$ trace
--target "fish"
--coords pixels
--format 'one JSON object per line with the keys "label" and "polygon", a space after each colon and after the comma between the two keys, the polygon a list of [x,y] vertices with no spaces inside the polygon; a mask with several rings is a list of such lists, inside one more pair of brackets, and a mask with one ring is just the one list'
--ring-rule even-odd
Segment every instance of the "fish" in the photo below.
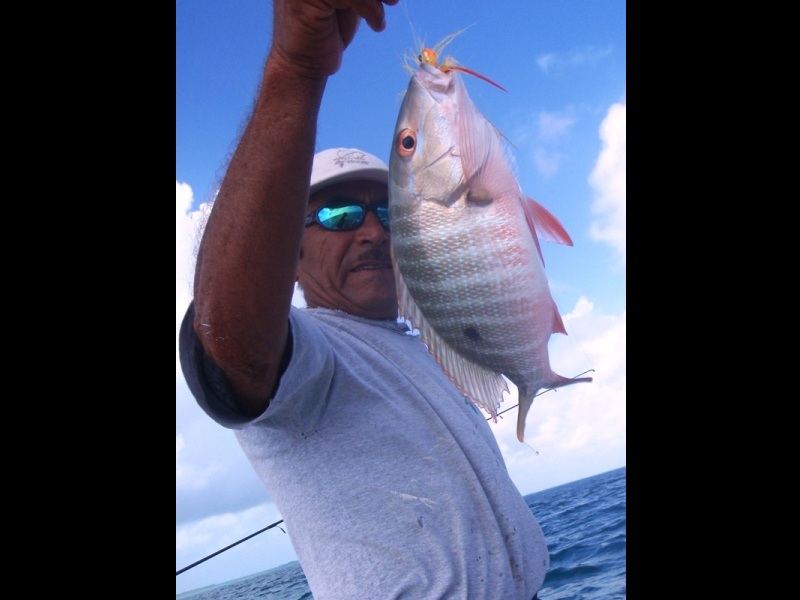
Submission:
{"label": "fish", "polygon": [[421,340],[462,394],[489,414],[495,423],[508,380],[517,385],[519,396],[516,435],[524,443],[525,420],[538,391],[593,380],[589,377],[566,378],[551,369],[547,344],[553,333],[568,333],[549,288],[539,238],[570,246],[574,244],[560,221],[542,205],[523,192],[515,173],[506,138],[484,117],[469,96],[461,73],[476,75],[497,86],[493,81],[462,66],[450,57],[439,63],[440,48],[425,48],[419,55],[398,112],[389,159],[389,217],[392,232],[390,246],[398,297],[398,315],[418,331]]}

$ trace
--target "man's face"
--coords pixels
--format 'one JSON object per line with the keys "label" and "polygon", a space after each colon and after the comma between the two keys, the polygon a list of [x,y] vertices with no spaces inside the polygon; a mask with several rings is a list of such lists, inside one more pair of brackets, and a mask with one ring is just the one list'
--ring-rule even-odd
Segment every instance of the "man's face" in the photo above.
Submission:
{"label": "man's face", "polygon": [[[347,231],[329,231],[316,223],[306,227],[301,246],[298,279],[309,307],[321,307],[342,310],[361,317],[387,319],[397,317],[397,298],[390,254],[390,232],[383,227],[374,211],[368,211],[364,223],[358,228]],[[386,204],[388,197],[387,185],[375,182],[351,181],[331,185],[315,192],[309,199],[307,214],[333,201],[350,199],[367,204]]]}

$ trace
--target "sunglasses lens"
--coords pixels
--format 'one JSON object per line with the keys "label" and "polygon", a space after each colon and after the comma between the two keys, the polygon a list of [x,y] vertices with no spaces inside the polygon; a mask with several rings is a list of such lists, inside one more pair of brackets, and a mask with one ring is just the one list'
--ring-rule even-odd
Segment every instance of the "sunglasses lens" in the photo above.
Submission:
{"label": "sunglasses lens", "polygon": [[337,207],[324,207],[318,211],[319,222],[328,230],[341,231],[352,229],[360,226],[364,219],[364,210],[359,205],[348,205]]}
{"label": "sunglasses lens", "polygon": [[[348,231],[359,227],[364,223],[366,216],[366,211],[370,210],[374,210],[380,222],[384,228],[389,229],[389,211],[388,206],[374,206],[366,207],[357,203],[351,204],[326,206],[319,209],[316,213],[316,221],[324,228],[331,231]],[[312,218],[313,213],[307,217],[307,226],[313,223]]]}
{"label": "sunglasses lens", "polygon": [[386,229],[390,229],[389,220],[389,211],[388,206],[376,206],[376,212],[381,223]]}

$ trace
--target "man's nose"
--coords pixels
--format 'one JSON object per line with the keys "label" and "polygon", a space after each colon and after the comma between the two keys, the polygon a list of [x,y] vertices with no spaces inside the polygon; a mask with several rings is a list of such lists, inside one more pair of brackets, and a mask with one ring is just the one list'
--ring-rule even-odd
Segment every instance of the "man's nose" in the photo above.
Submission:
{"label": "man's nose", "polygon": [[377,241],[381,241],[384,239],[388,239],[388,230],[384,228],[380,220],[373,210],[368,211],[364,222],[357,231],[357,235],[361,238]]}

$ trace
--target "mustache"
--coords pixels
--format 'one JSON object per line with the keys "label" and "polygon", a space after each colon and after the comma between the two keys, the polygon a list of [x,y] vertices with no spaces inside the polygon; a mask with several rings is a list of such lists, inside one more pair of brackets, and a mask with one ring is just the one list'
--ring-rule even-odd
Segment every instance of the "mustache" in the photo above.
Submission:
{"label": "mustache", "polygon": [[387,248],[373,247],[373,248],[360,252],[355,258],[355,262],[368,261],[382,261],[391,262],[391,256],[390,252]]}

